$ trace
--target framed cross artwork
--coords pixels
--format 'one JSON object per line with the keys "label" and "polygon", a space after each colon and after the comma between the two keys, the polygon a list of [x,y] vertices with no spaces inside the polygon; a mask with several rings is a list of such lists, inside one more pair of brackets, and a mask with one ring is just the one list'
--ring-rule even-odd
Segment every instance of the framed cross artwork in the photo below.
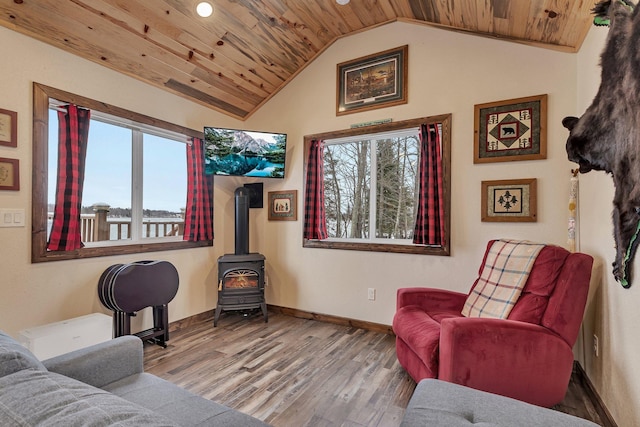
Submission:
{"label": "framed cross artwork", "polygon": [[547,94],[535,96],[475,105],[474,128],[474,163],[482,163],[527,160],[547,159],[546,135],[547,119]]}

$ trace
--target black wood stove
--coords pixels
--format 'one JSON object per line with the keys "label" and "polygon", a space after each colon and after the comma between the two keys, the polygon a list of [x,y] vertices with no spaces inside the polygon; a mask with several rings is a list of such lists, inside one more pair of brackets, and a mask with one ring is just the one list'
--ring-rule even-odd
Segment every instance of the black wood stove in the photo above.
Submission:
{"label": "black wood stove", "polygon": [[268,317],[264,293],[265,279],[265,257],[258,253],[249,253],[249,204],[250,200],[249,189],[244,187],[239,187],[235,192],[235,254],[226,254],[218,258],[218,299],[214,317],[214,328],[217,324],[222,310],[245,310],[261,308],[264,318],[264,322],[268,322]]}

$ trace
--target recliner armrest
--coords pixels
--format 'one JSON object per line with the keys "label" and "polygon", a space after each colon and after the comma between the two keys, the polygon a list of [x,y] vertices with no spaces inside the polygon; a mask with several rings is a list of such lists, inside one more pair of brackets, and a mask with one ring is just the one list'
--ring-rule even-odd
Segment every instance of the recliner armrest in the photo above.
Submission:
{"label": "recliner armrest", "polygon": [[50,371],[64,375],[99,388],[116,381],[138,373],[143,373],[143,344],[141,339],[135,336],[127,335],[51,358],[43,361],[46,368]]}
{"label": "recliner armrest", "polygon": [[405,306],[414,305],[420,307],[426,311],[436,310],[441,311],[454,311],[461,312],[467,297],[467,294],[436,288],[413,287],[401,288],[397,290],[397,310]]}

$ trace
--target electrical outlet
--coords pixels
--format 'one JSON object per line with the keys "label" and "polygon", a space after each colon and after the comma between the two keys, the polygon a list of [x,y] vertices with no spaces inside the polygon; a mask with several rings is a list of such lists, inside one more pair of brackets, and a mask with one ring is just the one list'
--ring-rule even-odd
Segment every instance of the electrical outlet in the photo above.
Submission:
{"label": "electrical outlet", "polygon": [[368,288],[368,300],[374,301],[376,297],[376,289],[374,288]]}
{"label": "electrical outlet", "polygon": [[599,355],[599,339],[597,335],[595,333],[593,336],[593,351],[596,357],[600,356]]}

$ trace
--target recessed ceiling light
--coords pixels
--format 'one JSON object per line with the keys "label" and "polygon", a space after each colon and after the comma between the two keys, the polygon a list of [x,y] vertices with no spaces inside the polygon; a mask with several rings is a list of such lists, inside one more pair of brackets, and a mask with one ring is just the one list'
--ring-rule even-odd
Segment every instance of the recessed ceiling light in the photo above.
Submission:
{"label": "recessed ceiling light", "polygon": [[349,0],[336,0],[336,2],[340,5],[345,5],[349,3],[351,1]]}
{"label": "recessed ceiling light", "polygon": [[201,2],[197,5],[196,10],[199,16],[204,17],[210,17],[213,12],[213,8],[211,4],[207,2]]}

